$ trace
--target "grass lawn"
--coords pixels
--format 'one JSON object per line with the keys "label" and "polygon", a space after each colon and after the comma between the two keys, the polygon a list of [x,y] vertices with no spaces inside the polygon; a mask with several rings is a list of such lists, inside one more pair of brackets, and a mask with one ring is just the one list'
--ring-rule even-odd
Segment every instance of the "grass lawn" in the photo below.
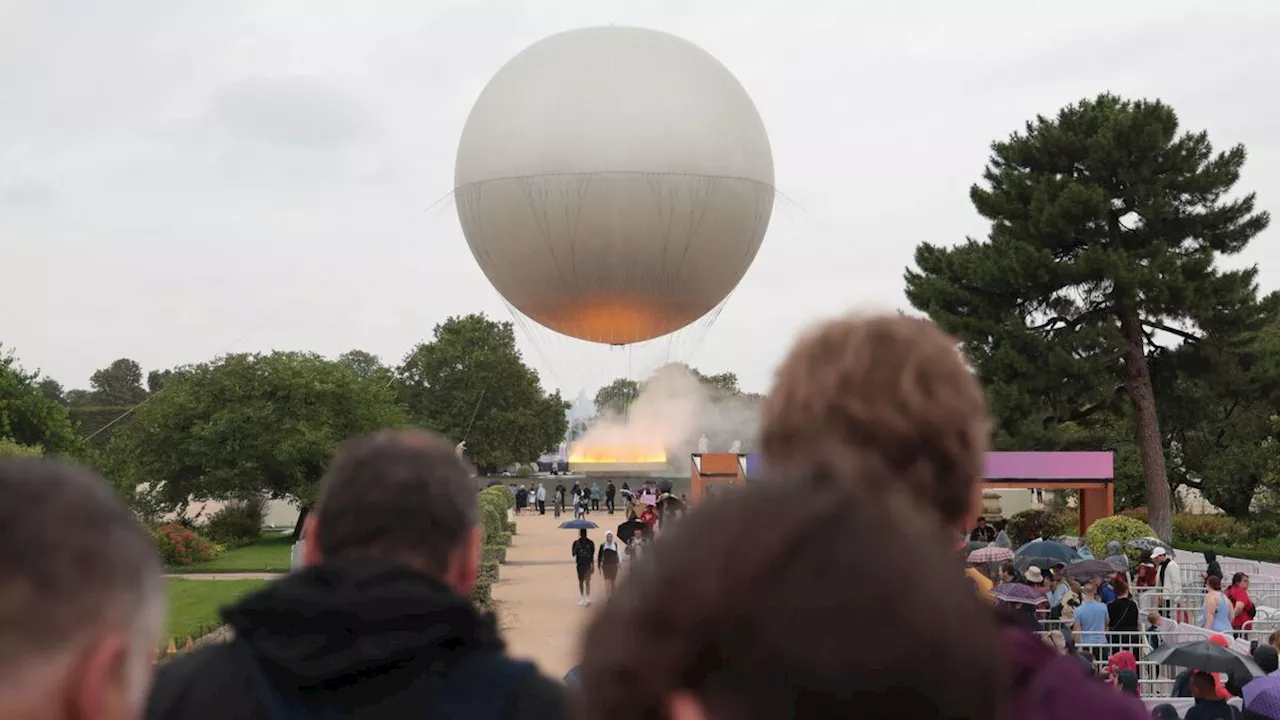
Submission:
{"label": "grass lawn", "polygon": [[162,643],[166,644],[171,636],[180,648],[188,636],[198,637],[218,627],[220,623],[218,612],[221,607],[232,603],[242,596],[263,586],[268,581],[258,580],[202,580],[168,579],[166,585],[169,608],[168,626]]}
{"label": "grass lawn", "polygon": [[293,541],[289,533],[265,536],[253,544],[228,551],[208,562],[182,566],[169,566],[166,571],[172,573],[222,573],[245,572],[288,572],[290,565],[290,554]]}

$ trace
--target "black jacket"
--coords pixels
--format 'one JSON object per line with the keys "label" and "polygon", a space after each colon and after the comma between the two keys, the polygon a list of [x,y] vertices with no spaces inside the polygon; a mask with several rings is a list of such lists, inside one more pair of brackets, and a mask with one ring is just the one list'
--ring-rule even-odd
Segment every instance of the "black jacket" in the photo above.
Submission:
{"label": "black jacket", "polygon": [[[236,630],[236,642],[204,647],[160,665],[148,709],[147,720],[178,719],[269,720],[262,679],[316,716],[369,719],[436,717],[430,711],[433,697],[448,684],[450,669],[475,652],[497,653],[497,667],[519,673],[518,664],[501,655],[503,648],[492,615],[480,615],[469,600],[460,597],[433,578],[385,561],[362,558],[329,562],[289,575],[223,611],[223,618]],[[561,719],[568,715],[562,686],[533,670],[521,675],[502,706],[501,720]]]}

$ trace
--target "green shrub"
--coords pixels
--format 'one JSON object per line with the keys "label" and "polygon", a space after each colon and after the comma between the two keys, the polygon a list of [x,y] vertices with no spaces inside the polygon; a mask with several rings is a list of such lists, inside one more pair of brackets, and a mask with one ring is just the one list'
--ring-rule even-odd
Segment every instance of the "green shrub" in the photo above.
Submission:
{"label": "green shrub", "polygon": [[471,598],[474,604],[481,607],[486,607],[492,602],[491,584],[482,580],[476,582],[472,591]]}
{"label": "green shrub", "polygon": [[168,523],[152,531],[161,559],[168,565],[185,565],[212,560],[218,552],[218,547],[194,531],[177,523]]}
{"label": "green shrub", "polygon": [[479,493],[483,496],[490,496],[499,498],[503,501],[504,509],[509,509],[514,508],[515,502],[515,496],[509,488],[503,485],[497,485],[485,489]]}
{"label": "green shrub", "polygon": [[499,578],[500,566],[498,562],[482,562],[479,573],[480,580],[491,584],[497,582]]}
{"label": "green shrub", "polygon": [[511,534],[505,532],[501,532],[496,535],[493,542],[488,544],[504,547],[511,546],[512,538]]}
{"label": "green shrub", "polygon": [[1148,509],[1144,506],[1140,506],[1123,510],[1118,514],[1122,516],[1139,520],[1143,522],[1148,522]]}
{"label": "green shrub", "polygon": [[202,529],[202,534],[214,541],[228,547],[239,547],[252,543],[261,537],[266,504],[262,498],[255,497],[223,508],[211,516]]}
{"label": "green shrub", "polygon": [[531,477],[534,473],[533,469],[530,466],[521,464],[517,471],[517,476],[522,477]]}
{"label": "green shrub", "polygon": [[506,547],[495,545],[485,545],[482,550],[482,562],[506,563]]}
{"label": "green shrub", "polygon": [[0,437],[0,458],[37,458],[43,456],[43,449],[37,446],[23,445],[11,439],[6,437]]}
{"label": "green shrub", "polygon": [[1189,542],[1223,546],[1245,546],[1250,540],[1249,530],[1245,525],[1230,517],[1223,515],[1192,515],[1180,514],[1173,517],[1173,535],[1176,542],[1184,543]]}
{"label": "green shrub", "polygon": [[504,521],[504,529],[506,533],[513,536],[518,533],[517,523],[514,521]]}
{"label": "green shrub", "polygon": [[493,541],[497,536],[505,531],[505,519],[500,511],[492,505],[484,505],[480,507],[481,517],[481,521],[484,537],[484,544],[488,545],[497,544]]}
{"label": "green shrub", "polygon": [[1280,538],[1280,518],[1269,512],[1268,514],[1251,516],[1245,522],[1250,540],[1254,542],[1261,542]]}
{"label": "green shrub", "polygon": [[1147,523],[1134,518],[1122,516],[1115,516],[1098,519],[1086,530],[1085,541],[1095,557],[1100,558],[1107,556],[1107,544],[1117,540],[1121,545],[1122,551],[1136,561],[1140,553],[1128,545],[1130,540],[1140,537],[1155,537],[1156,533]]}
{"label": "green shrub", "polygon": [[1016,547],[1039,538],[1049,539],[1067,534],[1074,526],[1074,517],[1069,513],[1054,512],[1046,509],[1031,509],[1011,515],[1004,529]]}

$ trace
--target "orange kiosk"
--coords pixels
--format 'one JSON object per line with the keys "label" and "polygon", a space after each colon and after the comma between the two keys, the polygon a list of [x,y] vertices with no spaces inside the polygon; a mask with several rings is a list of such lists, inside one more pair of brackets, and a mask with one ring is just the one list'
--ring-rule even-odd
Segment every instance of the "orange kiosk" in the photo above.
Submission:
{"label": "orange kiosk", "polygon": [[1077,490],[1079,495],[1078,511],[1080,536],[1097,519],[1114,515],[1114,453],[1109,451],[1058,452],[988,452],[984,464],[984,489],[1028,489]]}
{"label": "orange kiosk", "polygon": [[709,486],[716,485],[740,485],[746,483],[747,455],[736,453],[696,453],[691,456],[691,484],[690,499],[691,503],[698,503],[705,495]]}

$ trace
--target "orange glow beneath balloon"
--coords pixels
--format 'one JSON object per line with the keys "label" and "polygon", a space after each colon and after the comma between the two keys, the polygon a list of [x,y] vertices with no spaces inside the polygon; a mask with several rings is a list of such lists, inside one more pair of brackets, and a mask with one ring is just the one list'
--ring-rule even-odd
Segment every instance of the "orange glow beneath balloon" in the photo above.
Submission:
{"label": "orange glow beneath balloon", "polygon": [[569,448],[569,464],[613,463],[615,464],[640,463],[665,463],[667,459],[665,450],[661,448],[631,447],[583,447],[576,443]]}
{"label": "orange glow beneath balloon", "polygon": [[674,316],[642,301],[631,302],[593,298],[564,311],[543,313],[532,311],[531,316],[538,322],[559,332],[588,341],[615,344],[626,344],[645,341],[673,332],[696,319],[698,314]]}

